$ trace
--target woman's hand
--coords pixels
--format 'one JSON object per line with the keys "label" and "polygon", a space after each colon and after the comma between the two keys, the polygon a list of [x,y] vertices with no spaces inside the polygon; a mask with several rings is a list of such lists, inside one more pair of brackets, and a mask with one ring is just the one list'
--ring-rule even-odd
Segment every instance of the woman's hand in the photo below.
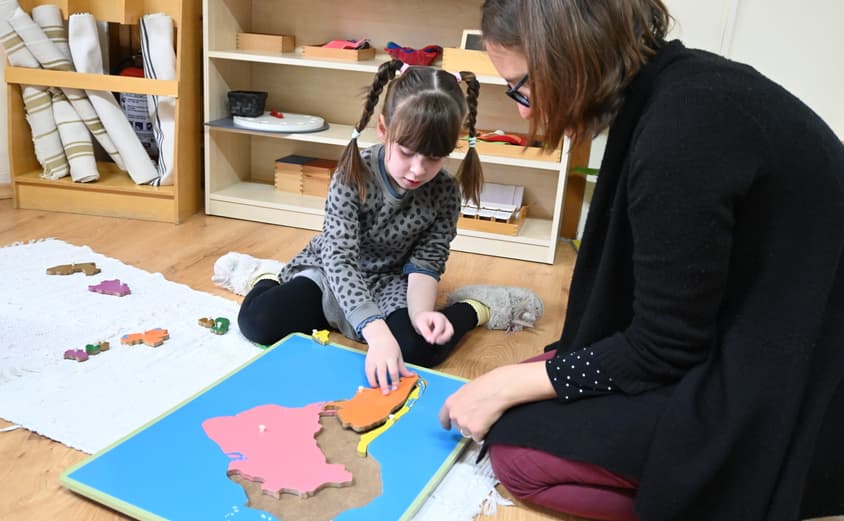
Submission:
{"label": "woman's hand", "polygon": [[446,399],[439,416],[441,426],[447,430],[453,427],[465,437],[470,437],[477,441],[483,440],[491,427],[506,410],[518,404],[556,397],[556,395],[545,369],[545,362],[541,361],[499,367],[466,384]]}
{"label": "woman's hand", "polygon": [[435,344],[442,345],[449,341],[453,335],[454,331],[453,326],[446,316],[440,312],[436,311],[424,311],[416,314],[412,319],[412,323],[416,331],[430,344]]}
{"label": "woman's hand", "polygon": [[383,394],[387,394],[392,390],[397,389],[400,377],[415,374],[406,367],[398,343],[386,324],[383,320],[375,320],[363,328],[362,333],[368,344],[368,349],[365,361],[365,372],[369,385],[374,388],[379,386]]}

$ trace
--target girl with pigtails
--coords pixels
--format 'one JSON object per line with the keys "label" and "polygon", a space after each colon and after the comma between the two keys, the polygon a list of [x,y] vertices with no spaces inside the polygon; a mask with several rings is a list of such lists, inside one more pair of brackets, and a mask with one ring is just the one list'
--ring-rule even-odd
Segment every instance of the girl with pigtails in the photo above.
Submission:
{"label": "girl with pigtails", "polygon": [[[534,293],[522,288],[476,286],[462,289],[461,299],[440,310],[435,309],[439,279],[444,272],[461,207],[461,194],[477,203],[483,179],[479,157],[474,147],[479,83],[472,72],[456,74],[429,67],[409,67],[395,59],[380,66],[366,96],[363,111],[329,185],[323,231],[286,265],[231,252],[215,263],[215,283],[245,295],[238,319],[241,332],[253,342],[269,345],[292,333],[334,328],[346,336],[369,344],[364,369],[369,384],[387,393],[396,387],[400,377],[412,374],[405,363],[431,367],[444,361],[467,331],[485,323],[489,328],[503,327],[513,315],[531,324],[541,315],[542,303]],[[443,169],[443,163],[456,146],[464,124],[468,131],[470,148],[454,178]],[[381,143],[360,151],[357,138],[373,117]],[[383,107],[377,116],[373,113],[386,86]]]}

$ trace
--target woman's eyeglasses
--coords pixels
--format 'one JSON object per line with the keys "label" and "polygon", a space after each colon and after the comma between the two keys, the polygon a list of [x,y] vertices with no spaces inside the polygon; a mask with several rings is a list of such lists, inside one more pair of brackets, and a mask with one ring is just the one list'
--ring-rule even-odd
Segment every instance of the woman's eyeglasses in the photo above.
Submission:
{"label": "woman's eyeglasses", "polygon": [[530,108],[530,101],[528,97],[520,92],[519,93],[519,89],[523,87],[528,80],[529,76],[526,74],[513,86],[508,88],[505,92],[506,95],[515,101],[519,104],[527,108]]}

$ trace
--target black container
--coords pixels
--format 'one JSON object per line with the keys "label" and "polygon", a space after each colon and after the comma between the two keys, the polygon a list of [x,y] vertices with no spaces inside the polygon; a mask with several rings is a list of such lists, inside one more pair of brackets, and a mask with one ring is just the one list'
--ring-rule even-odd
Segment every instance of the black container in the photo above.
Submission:
{"label": "black container", "polygon": [[268,93],[260,91],[231,91],[228,93],[229,107],[232,116],[258,117],[264,113]]}

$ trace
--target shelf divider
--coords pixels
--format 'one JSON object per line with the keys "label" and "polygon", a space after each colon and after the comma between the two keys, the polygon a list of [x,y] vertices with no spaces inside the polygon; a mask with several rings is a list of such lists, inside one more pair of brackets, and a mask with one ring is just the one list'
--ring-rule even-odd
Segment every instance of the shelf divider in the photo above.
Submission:
{"label": "shelf divider", "polygon": [[162,80],[111,75],[82,73],[67,71],[59,71],[21,67],[7,66],[5,70],[5,78],[8,83],[27,85],[38,85],[101,91],[134,93],[178,97],[178,80]]}

